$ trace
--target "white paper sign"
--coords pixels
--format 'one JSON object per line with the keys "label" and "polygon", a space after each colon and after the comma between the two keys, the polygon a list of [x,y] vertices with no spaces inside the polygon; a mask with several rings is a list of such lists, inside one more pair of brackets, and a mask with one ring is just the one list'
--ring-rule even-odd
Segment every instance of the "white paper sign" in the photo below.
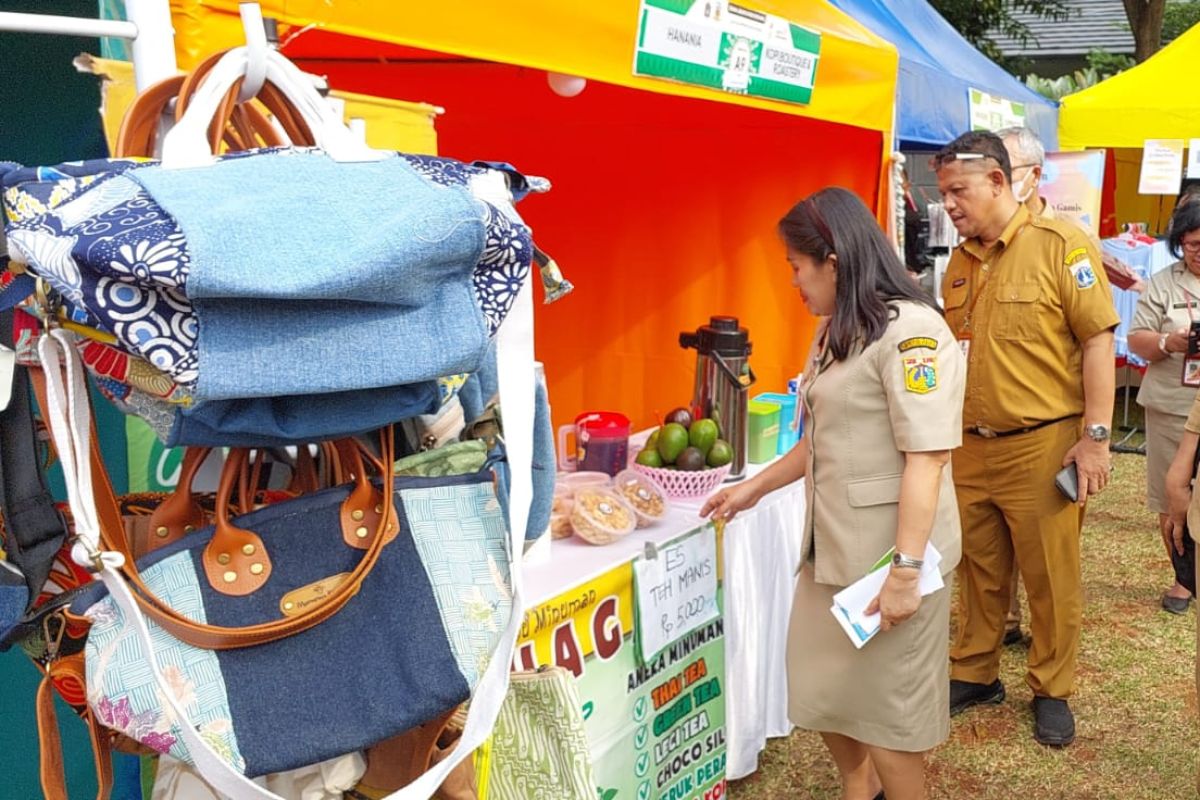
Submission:
{"label": "white paper sign", "polygon": [[1189,140],[1188,145],[1188,161],[1186,174],[1186,178],[1191,179],[1200,178],[1200,138],[1194,138]]}
{"label": "white paper sign", "polygon": [[1146,139],[1144,145],[1143,156],[1138,190],[1139,194],[1160,195],[1177,195],[1180,190],[1185,142],[1181,139]]}
{"label": "white paper sign", "polygon": [[653,557],[643,557],[633,562],[637,620],[637,638],[642,660],[647,662],[673,642],[719,616],[718,597],[716,534],[713,525],[706,525],[697,532],[658,548]]}

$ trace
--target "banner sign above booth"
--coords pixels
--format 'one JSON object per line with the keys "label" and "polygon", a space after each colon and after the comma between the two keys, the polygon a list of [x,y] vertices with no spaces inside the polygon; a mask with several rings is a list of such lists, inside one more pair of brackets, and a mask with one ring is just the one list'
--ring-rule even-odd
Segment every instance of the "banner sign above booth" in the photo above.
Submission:
{"label": "banner sign above booth", "polygon": [[634,69],[635,74],[664,78],[734,93],[802,104],[811,102],[821,44],[821,35],[781,18],[722,0],[641,0]]}
{"label": "banner sign above booth", "polygon": [[994,131],[1002,128],[1026,125],[1026,108],[1024,103],[1017,102],[971,87],[968,92],[970,120],[972,130],[981,130]]}

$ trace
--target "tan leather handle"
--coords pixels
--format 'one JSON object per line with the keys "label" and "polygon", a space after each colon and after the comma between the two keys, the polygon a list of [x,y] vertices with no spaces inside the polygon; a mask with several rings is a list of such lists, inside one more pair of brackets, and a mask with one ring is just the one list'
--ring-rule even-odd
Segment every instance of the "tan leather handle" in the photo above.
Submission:
{"label": "tan leather handle", "polygon": [[[37,691],[35,701],[39,744],[39,776],[45,800],[68,800],[60,733],[55,708],[53,678],[65,672],[82,687],[86,685],[81,666],[72,660],[53,660],[46,667]],[[97,800],[106,800],[110,797],[113,784],[111,745],[107,732],[93,719],[90,710],[85,719],[92,745],[97,782]]]}
{"label": "tan leather handle", "polygon": [[210,452],[209,448],[197,447],[187,449],[184,453],[180,469],[180,475],[175,488],[150,514],[149,524],[155,548],[171,543],[200,528],[206,524],[204,511],[194,497],[193,486],[196,475]]}
{"label": "tan leather handle", "polygon": [[216,501],[214,534],[205,547],[201,560],[207,578],[211,586],[220,593],[236,596],[248,595],[262,587],[271,575],[271,559],[260,537],[256,533],[231,524],[229,510],[234,484],[240,482],[248,454],[246,449],[236,448],[231,450],[222,471]]}
{"label": "tan leather handle", "polygon": [[[378,508],[375,535],[362,536],[365,553],[354,570],[322,601],[291,617],[250,626],[229,628],[198,623],[180,614],[156,596],[142,580],[128,545],[118,502],[100,452],[93,418],[93,427],[90,450],[93,476],[94,498],[101,528],[100,539],[103,547],[126,556],[122,572],[133,589],[133,596],[146,615],[178,639],[204,649],[231,649],[262,644],[288,637],[319,624],[337,613],[358,591],[363,581],[374,567],[384,546],[398,533],[398,517],[393,503],[394,470],[384,470],[382,492],[375,491],[368,480],[365,484],[373,494],[372,498],[355,497],[354,490],[343,506],[343,518],[357,509],[350,506],[350,500],[363,504],[364,520],[368,510],[374,515]],[[394,433],[389,425],[381,433],[382,462],[386,464],[394,463]],[[30,375],[40,407],[48,408],[44,374],[38,369],[30,369]]]}

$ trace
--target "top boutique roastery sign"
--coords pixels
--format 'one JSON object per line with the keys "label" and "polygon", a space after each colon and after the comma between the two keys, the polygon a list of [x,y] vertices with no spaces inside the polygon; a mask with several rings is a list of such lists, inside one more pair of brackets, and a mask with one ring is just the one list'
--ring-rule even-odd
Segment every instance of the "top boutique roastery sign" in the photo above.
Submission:
{"label": "top boutique roastery sign", "polygon": [[634,69],[636,74],[665,78],[735,93],[803,104],[810,103],[815,81],[821,41],[820,35],[781,18],[722,0],[642,0],[641,4]]}

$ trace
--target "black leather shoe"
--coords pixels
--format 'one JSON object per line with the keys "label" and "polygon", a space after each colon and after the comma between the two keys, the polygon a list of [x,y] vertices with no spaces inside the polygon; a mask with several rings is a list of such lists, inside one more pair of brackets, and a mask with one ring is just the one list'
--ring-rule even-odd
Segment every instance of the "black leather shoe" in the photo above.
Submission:
{"label": "black leather shoe", "polygon": [[990,704],[1001,704],[1005,698],[1005,690],[999,678],[988,685],[951,679],[950,684],[949,701],[950,707],[949,712],[952,717],[975,705]]}
{"label": "black leather shoe", "polygon": [[1035,719],[1035,729],[1034,738],[1038,743],[1049,746],[1061,747],[1071,744],[1075,738],[1075,724],[1074,717],[1066,700],[1043,697],[1033,697],[1033,708]]}
{"label": "black leather shoe", "polygon": [[1024,635],[1020,627],[1015,627],[1006,630],[1002,642],[1004,646],[1012,646],[1020,644],[1024,642]]}
{"label": "black leather shoe", "polygon": [[1191,597],[1185,597],[1181,598],[1172,596],[1168,594],[1164,594],[1161,599],[1161,605],[1163,609],[1172,614],[1181,615],[1186,613],[1191,601]]}

